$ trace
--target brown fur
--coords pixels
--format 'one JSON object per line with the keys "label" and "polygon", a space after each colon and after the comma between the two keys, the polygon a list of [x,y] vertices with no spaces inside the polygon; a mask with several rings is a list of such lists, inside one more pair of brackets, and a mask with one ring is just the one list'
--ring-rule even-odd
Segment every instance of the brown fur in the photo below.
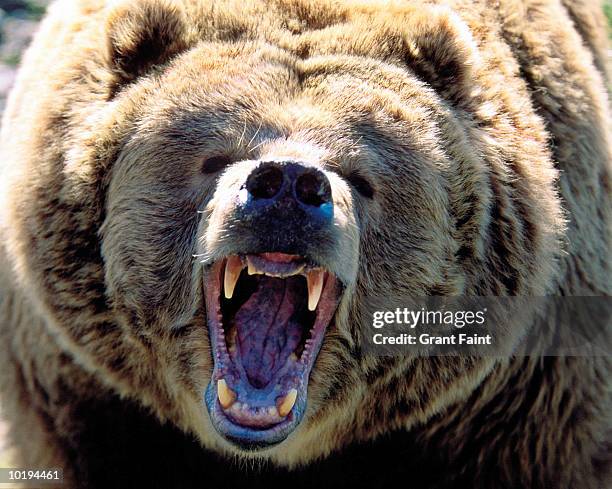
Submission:
{"label": "brown fur", "polygon": [[[380,358],[361,354],[359,323],[367,297],[393,295],[610,295],[610,167],[609,106],[605,85],[605,36],[597,2],[539,0],[405,2],[251,0],[207,2],[61,0],[53,5],[24,61],[4,117],[1,136],[0,345],[2,402],[22,466],[64,466],[71,487],[120,486],[113,476],[149,487],[221,487],[246,478],[247,468],[229,467],[224,457],[238,454],[213,431],[200,395],[210,378],[211,364],[202,295],[200,256],[207,263],[223,255],[230,236],[226,195],[249,172],[249,160],[278,155],[303,157],[328,170],[334,189],[337,241],[329,267],[349,285],[310,379],[308,412],[300,427],[282,444],[257,455],[265,461],[259,474],[249,474],[251,485],[285,479],[296,485],[367,478],[381,487],[400,476],[417,487],[515,487],[604,488],[609,481],[610,363],[609,358]],[[202,160],[223,153],[237,162],[218,176],[200,173]],[[372,199],[358,193],[359,178],[373,185]]]}

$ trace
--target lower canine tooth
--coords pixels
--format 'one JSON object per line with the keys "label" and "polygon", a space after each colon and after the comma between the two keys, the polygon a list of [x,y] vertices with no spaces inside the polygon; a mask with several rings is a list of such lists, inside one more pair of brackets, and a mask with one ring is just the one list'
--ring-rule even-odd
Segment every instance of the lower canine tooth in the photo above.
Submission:
{"label": "lower canine tooth", "polygon": [[297,389],[291,389],[284,398],[281,399],[277,404],[278,411],[280,416],[283,417],[287,416],[295,404],[297,397]]}
{"label": "lower canine tooth", "polygon": [[235,392],[230,389],[224,379],[219,379],[217,382],[217,392],[219,401],[222,407],[226,409],[232,406],[236,400],[236,396]]}
{"label": "lower canine tooth", "polygon": [[313,270],[307,273],[308,299],[308,309],[311,311],[315,311],[321,296],[323,286],[324,272],[321,270]]}

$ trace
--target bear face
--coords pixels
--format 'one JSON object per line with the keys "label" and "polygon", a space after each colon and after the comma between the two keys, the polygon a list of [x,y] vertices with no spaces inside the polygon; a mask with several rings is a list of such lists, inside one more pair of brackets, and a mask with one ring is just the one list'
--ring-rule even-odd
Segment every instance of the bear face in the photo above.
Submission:
{"label": "bear face", "polygon": [[[69,59],[75,76],[61,89],[79,104],[79,131],[67,126],[61,155],[26,180],[30,185],[23,208],[32,210],[11,247],[30,243],[38,252],[19,258],[24,281],[30,281],[58,332],[74,348],[82,363],[103,371],[112,388],[154,409],[158,416],[198,435],[205,445],[242,454],[253,453],[284,463],[308,460],[331,450],[329,440],[375,435],[389,426],[410,426],[475,387],[492,366],[492,359],[402,359],[400,371],[415,371],[414,379],[398,388],[414,405],[377,425],[374,404],[393,382],[384,360],[361,355],[360,342],[368,297],[544,293],[552,282],[563,222],[554,186],[556,176],[539,119],[530,109],[525,88],[517,79],[512,104],[502,93],[499,81],[461,19],[438,7],[379,12],[369,7],[340,7],[280,2],[275,11],[256,1],[238,10],[139,2],[104,10],[106,46],[88,58]],[[355,413],[366,407],[368,414],[355,427]],[[82,69],[97,76],[83,82]],[[33,237],[43,230],[45,244]]]}
{"label": "bear face", "polygon": [[[397,293],[425,294],[432,286],[449,287],[453,274],[450,216],[436,220],[439,205],[448,206],[439,168],[447,165],[423,100],[428,92],[400,107],[379,97],[380,85],[366,86],[360,78],[350,76],[351,70],[318,75],[311,81],[309,67],[300,72],[295,60],[257,44],[232,55],[239,70],[224,69],[229,62],[221,54],[194,49],[169,70],[168,76],[184,80],[179,90],[171,89],[167,99],[157,96],[139,113],[141,127],[122,151],[114,167],[107,197],[107,212],[102,234],[102,252],[110,266],[106,272],[107,290],[116,308],[128,318],[139,318],[138,328],[180,328],[195,314],[204,270],[204,287],[213,352],[217,362],[226,361],[220,327],[224,326],[229,350],[237,340],[243,355],[271,355],[274,366],[243,363],[249,381],[237,393],[236,402],[267,409],[294,388],[299,392],[296,407],[305,408],[308,375],[339,300],[345,294],[347,306],[360,301],[357,290],[360,245],[380,264],[389,263],[394,238],[403,240],[417,251],[405,254],[397,269],[389,272],[383,289],[371,284],[369,293],[381,296]],[[252,321],[229,328],[230,317],[248,313],[264,315],[282,289],[271,292],[285,280],[287,298],[275,307],[288,308],[287,318],[259,324]],[[249,284],[245,276],[237,281],[238,304],[222,301],[222,282],[247,265],[277,278],[256,277],[259,284]],[[297,377],[295,385],[284,378],[257,404],[262,388],[273,388],[266,377],[286,365],[294,349],[310,359],[288,375]],[[323,204],[308,205],[308,197],[297,198],[299,186],[309,176],[329,194]],[[313,286],[305,281],[322,272],[324,285],[315,315],[306,306]],[[262,351],[271,341],[277,342],[294,321],[294,344],[280,345],[281,352]],[[190,77],[182,71],[182,63],[192,71],[195,59],[223,67],[218,75],[208,65],[200,75]],[[240,374],[222,370],[213,375],[213,384],[225,380],[233,391],[238,390]],[[255,178],[271,186],[276,175],[289,192],[275,189],[260,198]],[[418,261],[418,249],[429,248],[429,268],[419,270],[407,265]],[[367,220],[385,222],[386,239],[375,238]],[[397,178],[406,182],[399,195],[384,191]],[[389,121],[399,110],[409,111],[410,124]],[[404,75],[406,90],[419,94],[418,83]],[[348,334],[348,325],[356,321],[352,315],[334,326]],[[221,158],[226,160],[225,168],[209,170],[208,165]],[[265,255],[282,253],[291,262],[277,261]],[[173,88],[177,83],[162,76],[158,83]],[[235,258],[241,263],[238,271],[229,271]],[[247,345],[247,334],[263,336]],[[174,105],[172,99],[182,100],[188,109]],[[405,270],[412,270],[416,277],[407,277]],[[251,209],[263,202],[266,209]],[[350,185],[357,177],[361,187]],[[204,73],[209,82],[202,86]]]}

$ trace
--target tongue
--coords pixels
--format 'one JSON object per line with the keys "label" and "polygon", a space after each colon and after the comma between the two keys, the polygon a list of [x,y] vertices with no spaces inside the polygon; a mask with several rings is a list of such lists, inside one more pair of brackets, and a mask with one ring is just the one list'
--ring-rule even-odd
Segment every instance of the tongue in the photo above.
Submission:
{"label": "tongue", "polygon": [[255,388],[262,388],[270,382],[275,374],[286,362],[288,357],[298,346],[302,333],[302,329],[298,321],[298,314],[303,306],[298,297],[306,298],[305,284],[300,283],[300,277],[291,277],[287,279],[275,278],[259,275],[256,290],[235,314],[234,322],[237,332],[237,340],[240,351],[241,360],[249,381]]}

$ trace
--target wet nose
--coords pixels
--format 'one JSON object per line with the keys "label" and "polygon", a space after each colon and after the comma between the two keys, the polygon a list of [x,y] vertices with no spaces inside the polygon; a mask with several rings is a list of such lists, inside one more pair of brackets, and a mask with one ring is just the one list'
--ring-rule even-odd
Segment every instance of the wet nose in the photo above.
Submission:
{"label": "wet nose", "polygon": [[269,200],[270,204],[283,199],[291,199],[301,206],[317,208],[330,203],[332,198],[330,182],[324,173],[318,169],[295,162],[262,162],[249,175],[246,182],[246,188],[253,200]]}
{"label": "wet nose", "polygon": [[329,180],[323,171],[311,165],[297,161],[264,161],[257,164],[247,177],[241,189],[235,213],[234,229],[241,233],[243,238],[252,244],[252,250],[263,251],[275,251],[306,255],[308,250],[328,241],[333,228],[333,213],[332,188]]}

